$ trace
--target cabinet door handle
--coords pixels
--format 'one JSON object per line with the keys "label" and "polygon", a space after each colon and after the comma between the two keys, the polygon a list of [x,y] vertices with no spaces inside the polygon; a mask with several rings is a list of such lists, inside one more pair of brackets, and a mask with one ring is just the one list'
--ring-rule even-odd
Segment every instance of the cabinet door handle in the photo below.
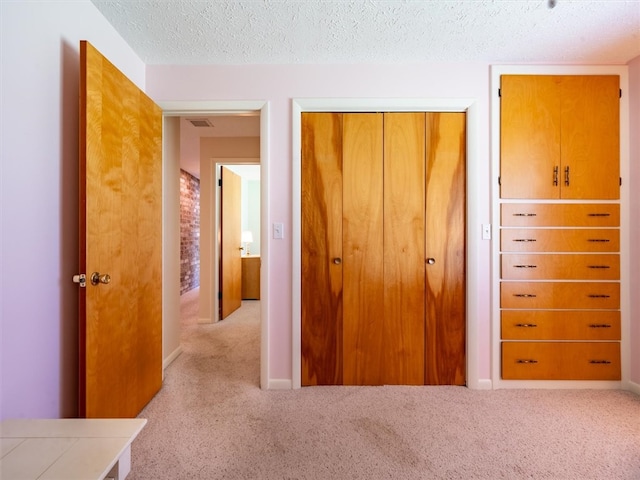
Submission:
{"label": "cabinet door handle", "polygon": [[557,166],[555,166],[553,172],[553,184],[554,186],[558,186],[558,181],[559,167]]}
{"label": "cabinet door handle", "polygon": [[589,327],[592,328],[610,328],[613,326],[610,324],[590,324]]}
{"label": "cabinet door handle", "polygon": [[610,239],[587,239],[588,242],[610,242]]}
{"label": "cabinet door handle", "polygon": [[521,298],[534,298],[538,295],[532,294],[513,294],[513,296]]}
{"label": "cabinet door handle", "polygon": [[538,215],[535,213],[514,213],[513,216],[520,217],[534,217]]}
{"label": "cabinet door handle", "polygon": [[588,213],[587,216],[592,217],[608,217],[612,214],[608,213]]}
{"label": "cabinet door handle", "polygon": [[535,265],[514,265],[514,268],[537,268],[537,266]]}
{"label": "cabinet door handle", "polygon": [[589,360],[589,363],[592,364],[603,364],[607,365],[612,363],[611,361],[607,360]]}
{"label": "cabinet door handle", "polygon": [[537,324],[527,324],[519,323],[515,325],[516,327],[531,328],[536,328],[537,326]]}
{"label": "cabinet door handle", "polygon": [[591,298],[610,298],[610,295],[602,294],[589,294],[588,297]]}
{"label": "cabinet door handle", "polygon": [[565,186],[569,186],[570,184],[570,168],[571,167],[567,166],[565,168],[565,178],[564,182]]}
{"label": "cabinet door handle", "polygon": [[606,265],[588,265],[587,268],[594,269],[607,269],[611,268],[610,266]]}
{"label": "cabinet door handle", "polygon": [[533,359],[518,359],[516,362],[516,363],[521,364],[537,364],[538,362],[537,360]]}
{"label": "cabinet door handle", "polygon": [[512,241],[517,242],[536,242],[536,239],[533,239],[529,238],[527,239],[515,239]]}

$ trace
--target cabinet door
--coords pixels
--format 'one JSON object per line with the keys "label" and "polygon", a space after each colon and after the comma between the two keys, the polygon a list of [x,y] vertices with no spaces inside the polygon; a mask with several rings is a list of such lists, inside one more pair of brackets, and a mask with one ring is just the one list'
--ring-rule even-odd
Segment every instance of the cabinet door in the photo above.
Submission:
{"label": "cabinet door", "polygon": [[501,135],[500,190],[502,198],[523,198],[540,199],[560,198],[559,182],[560,156],[560,105],[561,95],[558,86],[558,77],[539,75],[506,75],[501,77]]}
{"label": "cabinet door", "polygon": [[562,93],[561,134],[562,155],[561,178],[561,197],[568,199],[620,199],[619,191],[620,175],[619,157],[620,147],[619,106],[619,76],[561,76]]}

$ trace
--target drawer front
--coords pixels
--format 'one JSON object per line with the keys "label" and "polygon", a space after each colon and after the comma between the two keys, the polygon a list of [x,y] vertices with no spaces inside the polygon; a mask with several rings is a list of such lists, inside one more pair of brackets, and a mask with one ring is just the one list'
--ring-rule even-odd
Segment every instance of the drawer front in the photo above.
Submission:
{"label": "drawer front", "polygon": [[502,378],[509,380],[617,380],[621,380],[620,357],[620,344],[616,342],[569,342],[502,342]]}
{"label": "drawer front", "polygon": [[501,207],[501,225],[517,227],[551,226],[572,227],[616,227],[620,225],[620,209],[619,204],[518,204],[504,203]]}
{"label": "drawer front", "polygon": [[501,307],[509,309],[620,309],[620,286],[618,282],[517,282],[503,281],[501,285]]}
{"label": "drawer front", "polygon": [[513,310],[502,310],[501,315],[501,338],[509,340],[621,340],[620,311],[605,310],[601,311]]}
{"label": "drawer front", "polygon": [[501,274],[503,279],[520,280],[564,279],[569,280],[619,280],[620,276],[619,255],[615,254],[501,254]]}
{"label": "drawer front", "polygon": [[618,228],[604,229],[539,229],[517,228],[502,228],[501,233],[501,251],[506,252],[618,252],[620,248],[620,233]]}

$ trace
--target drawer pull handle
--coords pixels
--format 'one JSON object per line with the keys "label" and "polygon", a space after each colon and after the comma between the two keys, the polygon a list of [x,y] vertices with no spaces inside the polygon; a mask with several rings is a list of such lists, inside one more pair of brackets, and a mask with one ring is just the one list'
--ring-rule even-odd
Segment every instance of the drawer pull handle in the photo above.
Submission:
{"label": "drawer pull handle", "polygon": [[516,362],[516,363],[521,364],[537,364],[538,362],[537,360],[533,359],[518,359]]}
{"label": "drawer pull handle", "polygon": [[592,364],[605,364],[607,365],[612,363],[611,361],[605,360],[590,360],[589,363]]}
{"label": "drawer pull handle", "polygon": [[607,217],[611,215],[610,213],[589,213],[588,216],[593,217]]}
{"label": "drawer pull handle", "polygon": [[537,327],[537,324],[527,324],[519,323],[514,326],[518,327],[529,328],[533,328]]}
{"label": "drawer pull handle", "polygon": [[535,213],[514,213],[513,216],[520,217],[534,217],[538,215]]}
{"label": "drawer pull handle", "polygon": [[532,294],[512,294],[516,297],[523,298],[534,298],[538,295]]}
{"label": "drawer pull handle", "polygon": [[512,241],[517,242],[536,242],[536,239],[515,239]]}
{"label": "drawer pull handle", "polygon": [[610,295],[600,294],[589,294],[588,297],[591,298],[610,298]]}
{"label": "drawer pull handle", "polygon": [[610,328],[613,326],[610,324],[590,324],[589,327],[592,328]]}
{"label": "drawer pull handle", "polygon": [[610,266],[606,265],[588,265],[587,267],[591,269],[607,269],[611,268]]}
{"label": "drawer pull handle", "polygon": [[610,239],[593,239],[589,238],[591,239],[587,239],[588,242],[610,242]]}
{"label": "drawer pull handle", "polygon": [[535,265],[514,265],[514,268],[537,268],[537,266]]}

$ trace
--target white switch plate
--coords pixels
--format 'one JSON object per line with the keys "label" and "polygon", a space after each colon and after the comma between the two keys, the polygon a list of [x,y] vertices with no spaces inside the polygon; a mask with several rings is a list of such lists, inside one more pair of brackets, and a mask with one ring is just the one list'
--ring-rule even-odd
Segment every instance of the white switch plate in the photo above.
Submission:
{"label": "white switch plate", "polygon": [[491,238],[491,224],[482,224],[482,239],[485,240],[490,240]]}
{"label": "white switch plate", "polygon": [[283,239],[284,237],[283,227],[283,223],[273,223],[273,238],[276,239]]}

